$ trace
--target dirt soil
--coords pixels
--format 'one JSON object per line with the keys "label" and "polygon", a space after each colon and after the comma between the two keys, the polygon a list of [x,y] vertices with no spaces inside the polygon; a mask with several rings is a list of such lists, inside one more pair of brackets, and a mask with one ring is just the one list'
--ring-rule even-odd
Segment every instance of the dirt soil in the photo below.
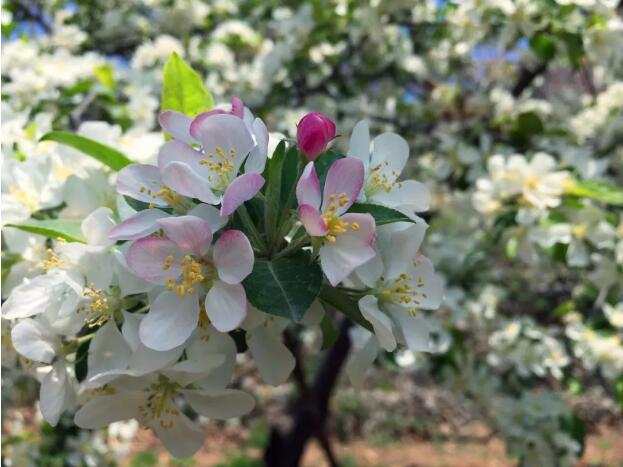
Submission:
{"label": "dirt soil", "polygon": [[[510,467],[517,465],[506,456],[504,444],[498,437],[480,437],[476,439],[467,439],[458,441],[444,440],[427,440],[407,438],[377,446],[367,441],[359,440],[345,444],[334,443],[334,448],[337,456],[343,463],[344,467]],[[598,433],[588,436],[586,453],[577,467],[623,467],[623,430],[604,426]],[[213,466],[231,459],[240,453],[246,437],[245,432],[235,434],[228,430],[223,431],[208,428],[206,443],[194,458],[194,466]],[[135,439],[132,452],[152,451],[158,454],[158,466],[171,466],[171,459],[151,432],[142,430]],[[321,467],[328,466],[322,451],[316,443],[311,443],[305,451],[302,467]],[[256,448],[245,448],[244,453],[250,458],[259,459],[262,453]],[[132,454],[121,465],[130,466]]]}

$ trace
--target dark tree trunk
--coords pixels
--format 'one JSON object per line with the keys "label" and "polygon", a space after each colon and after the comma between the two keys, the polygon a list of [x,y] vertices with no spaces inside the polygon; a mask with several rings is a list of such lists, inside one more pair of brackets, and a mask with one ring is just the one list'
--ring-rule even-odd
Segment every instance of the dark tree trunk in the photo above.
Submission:
{"label": "dark tree trunk", "polygon": [[299,465],[307,443],[313,437],[317,437],[331,465],[337,465],[328,442],[325,430],[329,412],[329,403],[332,392],[342,369],[350,348],[350,341],[348,335],[348,330],[352,323],[347,319],[343,319],[339,326],[340,330],[339,336],[335,343],[327,352],[315,376],[313,385],[306,387],[299,367],[298,374],[293,375],[299,380],[301,396],[293,406],[291,411],[292,423],[287,431],[274,426],[271,432],[268,445],[264,453],[264,461],[267,467],[295,467]]}

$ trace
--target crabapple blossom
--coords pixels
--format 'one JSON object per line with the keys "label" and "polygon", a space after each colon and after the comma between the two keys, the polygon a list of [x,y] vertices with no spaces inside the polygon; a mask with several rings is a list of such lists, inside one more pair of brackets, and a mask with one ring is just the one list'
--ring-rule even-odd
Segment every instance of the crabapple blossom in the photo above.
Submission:
{"label": "crabapple blossom", "polygon": [[321,112],[313,112],[305,115],[299,122],[297,126],[297,144],[299,149],[308,160],[313,161],[325,150],[329,142],[335,138],[336,134],[336,126],[334,122]]}

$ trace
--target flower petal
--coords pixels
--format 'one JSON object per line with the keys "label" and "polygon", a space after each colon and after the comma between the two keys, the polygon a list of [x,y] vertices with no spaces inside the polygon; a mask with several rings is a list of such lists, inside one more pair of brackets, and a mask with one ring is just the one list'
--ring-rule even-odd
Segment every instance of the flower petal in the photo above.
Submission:
{"label": "flower petal", "polygon": [[298,215],[301,222],[310,236],[323,236],[327,234],[329,230],[325,221],[316,208],[307,204],[300,204],[298,210]]}
{"label": "flower petal", "polygon": [[221,152],[228,156],[233,153],[234,171],[236,175],[245,158],[254,147],[255,143],[251,134],[247,127],[241,118],[228,114],[219,114],[215,115],[199,115],[192,123],[190,129],[190,135],[200,142],[206,154],[217,154]]}
{"label": "flower petal", "polygon": [[219,211],[216,207],[206,204],[200,204],[192,208],[188,213],[188,215],[195,216],[203,219],[209,223],[211,231],[215,233],[227,224],[228,220],[228,216],[221,216]]}
{"label": "flower petal", "polygon": [[264,122],[259,118],[255,118],[252,125],[252,131],[256,141],[256,145],[252,150],[245,163],[245,173],[262,173],[264,169],[266,162],[268,150],[269,134]]}
{"label": "flower petal", "polygon": [[371,160],[371,169],[378,168],[378,172],[387,176],[389,182],[395,181],[402,172],[409,157],[409,147],[406,141],[399,135],[392,133],[384,133],[373,139],[373,150]]}
{"label": "flower petal", "polygon": [[250,242],[243,232],[236,230],[228,230],[222,234],[216,242],[214,247],[213,258],[220,279],[229,284],[235,284],[239,283],[250,274],[253,268],[254,260],[254,254]]}
{"label": "flower petal", "polygon": [[126,420],[138,417],[138,406],[142,405],[146,400],[146,394],[137,392],[116,391],[113,395],[98,395],[91,398],[77,411],[74,418],[74,422],[78,427],[86,429],[97,429],[106,427],[112,423],[118,421]]}
{"label": "flower petal", "polygon": [[326,243],[321,247],[320,252],[321,266],[330,283],[335,286],[344,279],[356,268],[364,264],[375,256],[376,252],[371,244],[374,239],[374,222],[371,216],[364,214],[350,214],[341,217],[350,216],[356,216],[348,219],[356,219],[360,226],[358,232],[350,229],[344,234],[337,237],[335,243]]}
{"label": "flower petal", "polygon": [[162,182],[159,168],[153,165],[143,164],[132,164],[125,167],[118,173],[116,185],[116,189],[118,193],[129,196],[137,200],[147,203],[151,203],[157,206],[167,206],[167,202],[156,195],[162,187]]}
{"label": "flower petal", "polygon": [[251,412],[255,405],[255,401],[251,395],[244,391],[235,389],[220,389],[216,390],[187,390],[182,392],[190,406],[199,414],[212,419],[226,419],[239,417]]}
{"label": "flower petal", "polygon": [[361,191],[364,180],[365,169],[362,161],[354,157],[347,157],[337,160],[332,164],[328,171],[324,187],[323,196],[323,201],[321,211],[324,212],[329,206],[331,194],[337,197],[344,193],[346,202],[336,205],[336,212],[338,215],[346,212],[351,205],[356,201]]}
{"label": "flower petal", "polygon": [[407,210],[413,212],[422,212],[428,210],[430,207],[431,198],[430,191],[426,185],[420,182],[413,180],[408,180],[397,183],[390,191],[381,190],[369,196],[368,201],[391,207],[403,207]]}
{"label": "flower petal", "polygon": [[162,210],[155,209],[146,209],[138,212],[113,228],[109,234],[109,238],[113,240],[136,240],[147,236],[159,229],[157,220],[170,216]]}
{"label": "flower petal", "polygon": [[374,333],[380,344],[385,350],[390,352],[394,350],[397,344],[394,336],[392,323],[389,317],[384,312],[379,309],[377,298],[371,295],[366,295],[359,300],[358,304],[361,312],[365,319],[371,323],[374,329]]}
{"label": "flower petal", "polygon": [[250,200],[257,194],[264,184],[265,180],[261,175],[254,173],[246,173],[233,180],[231,184],[227,187],[223,196],[221,211],[220,212],[221,216],[227,216],[231,214],[241,205],[246,201]]}
{"label": "flower petal", "polygon": [[210,184],[207,178],[200,176],[191,166],[186,163],[178,162],[171,162],[162,168],[162,176],[165,183],[171,188],[180,194],[187,197],[196,198],[206,203],[213,204],[219,204],[220,198],[214,194],[210,188]]}
{"label": "flower petal", "polygon": [[275,386],[285,382],[294,368],[295,364],[295,360],[291,353],[281,340],[281,335],[275,335],[268,330],[265,326],[259,326],[247,332],[247,343],[262,378],[266,383]]}
{"label": "flower petal", "polygon": [[411,351],[430,352],[430,329],[426,319],[420,316],[413,316],[403,307],[392,305],[387,306],[388,311],[393,318],[399,325],[401,332],[408,347]]}
{"label": "flower petal", "polygon": [[362,161],[366,170],[369,165],[371,156],[370,153],[370,139],[369,126],[366,120],[361,120],[354,127],[351,134],[349,148],[347,155],[350,156],[355,157]]}
{"label": "flower petal", "polygon": [[309,162],[300,177],[296,187],[296,192],[297,200],[299,205],[307,204],[313,207],[317,210],[320,208],[321,198],[320,184],[315,167],[313,162]]}
{"label": "flower petal", "polygon": [[201,162],[205,156],[198,150],[179,141],[174,140],[168,142],[161,146],[158,155],[158,166],[161,170],[169,164],[175,162],[179,162],[184,163],[191,167],[197,174],[202,175],[206,173],[206,167],[202,166]]}
{"label": "flower petal", "polygon": [[204,442],[205,436],[203,432],[196,423],[192,422],[188,417],[178,410],[176,413],[164,415],[160,420],[155,420],[149,425],[153,430],[166,448],[174,457],[183,458],[192,456],[200,449]]}
{"label": "flower petal", "polygon": [[353,348],[345,369],[351,383],[356,389],[362,386],[365,374],[372,366],[379,352],[379,347],[376,339],[372,333],[360,327],[351,328],[349,333]]}
{"label": "flower petal", "polygon": [[33,361],[45,363],[51,363],[59,347],[60,339],[56,337],[46,325],[34,319],[25,319],[18,322],[11,331],[11,335],[12,345],[19,354]]}
{"label": "flower petal", "polygon": [[[125,370],[128,366],[131,351],[130,347],[115,324],[114,320],[109,320],[102,328],[98,329],[90,343],[87,361],[88,365],[87,382],[95,378],[104,373]],[[102,386],[117,376],[111,376],[97,380],[97,386]]]}
{"label": "flower petal", "polygon": [[199,359],[208,354],[220,354],[225,356],[225,360],[223,364],[214,370],[207,376],[196,382],[195,384],[203,388],[223,388],[227,386],[231,380],[235,368],[237,351],[236,345],[233,339],[226,333],[218,332],[213,326],[209,325],[205,328],[199,328],[196,336],[185,349],[188,358],[194,360]]}
{"label": "flower petal", "polygon": [[40,389],[40,395],[39,399],[40,409],[43,417],[50,425],[55,426],[58,422],[62,414],[68,405],[68,401],[72,399],[74,395],[71,388],[71,384],[68,380],[65,365],[63,361],[59,361],[52,366],[50,372],[43,378]]}
{"label": "flower petal", "polygon": [[171,110],[166,110],[159,115],[159,122],[162,128],[177,140],[183,141],[184,143],[193,144],[197,142],[190,136],[190,126],[193,120],[193,119],[179,112]]}
{"label": "flower petal", "polygon": [[169,239],[176,243],[179,248],[183,250],[189,250],[198,256],[202,256],[207,253],[212,241],[212,232],[208,222],[198,217],[192,216],[179,216],[177,217],[169,217],[158,220],[158,224]]}
{"label": "flower petal", "polygon": [[217,279],[207,294],[205,301],[205,308],[208,316],[214,327],[221,332],[228,332],[237,328],[245,318],[247,305],[246,300],[246,294],[242,285],[238,284],[228,284]]}
{"label": "flower petal", "polygon": [[[139,277],[149,282],[162,285],[166,284],[168,279],[176,279],[182,273],[181,260],[183,257],[183,253],[173,241],[162,237],[148,237],[135,241],[129,248],[127,254],[127,262],[130,269]],[[165,260],[170,256],[174,258],[168,269],[164,268]]]}
{"label": "flower petal", "polygon": [[150,310],[142,321],[139,327],[139,335],[141,342],[153,350],[164,351],[172,349],[184,343],[190,336],[197,325],[199,317],[199,305],[196,293],[187,293],[182,299],[174,292],[166,291],[161,293],[151,305]]}
{"label": "flower petal", "polygon": [[115,226],[115,222],[113,218],[113,214],[111,209],[106,207],[100,207],[87,216],[81,223],[81,230],[89,245],[102,246],[111,246],[114,242],[109,239],[109,233]]}

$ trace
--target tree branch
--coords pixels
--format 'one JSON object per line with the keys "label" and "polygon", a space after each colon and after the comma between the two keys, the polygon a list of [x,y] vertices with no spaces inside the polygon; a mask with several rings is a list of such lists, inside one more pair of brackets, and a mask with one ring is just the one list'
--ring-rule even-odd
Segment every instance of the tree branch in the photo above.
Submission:
{"label": "tree branch", "polygon": [[535,79],[546,71],[549,62],[541,62],[537,67],[531,70],[526,67],[522,67],[520,73],[519,77],[516,83],[511,92],[514,98],[519,97],[525,89],[529,87]]}
{"label": "tree branch", "polygon": [[[325,355],[320,367],[316,373],[313,385],[309,388],[305,386],[310,395],[311,403],[300,398],[291,410],[293,421],[292,427],[288,430],[284,430],[274,427],[271,433],[269,443],[264,454],[264,461],[267,467],[294,467],[299,465],[306,445],[310,438],[319,432],[324,432],[329,412],[329,400],[349,351],[350,345],[348,330],[352,324],[348,319],[344,318],[339,325],[340,332],[338,338],[333,346]],[[295,378],[300,378],[300,373],[295,369]],[[326,434],[320,436],[326,439]]]}

